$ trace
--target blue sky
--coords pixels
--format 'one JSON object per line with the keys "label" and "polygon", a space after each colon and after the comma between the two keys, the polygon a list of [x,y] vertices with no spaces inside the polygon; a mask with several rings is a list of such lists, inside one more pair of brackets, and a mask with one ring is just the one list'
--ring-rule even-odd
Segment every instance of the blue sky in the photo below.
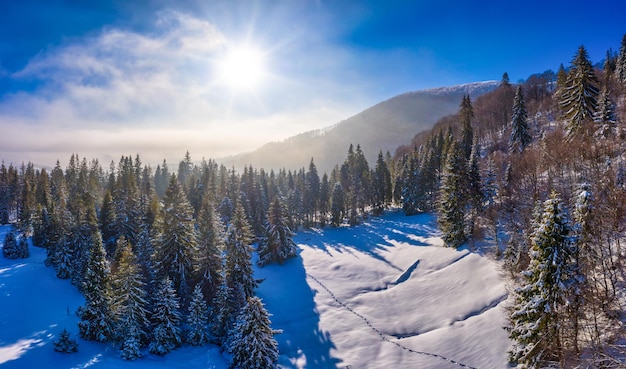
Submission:
{"label": "blue sky", "polygon": [[[603,59],[608,49],[618,50],[623,33],[626,6],[621,0],[601,0],[593,3],[572,1],[344,1],[142,0],[132,1],[25,0],[0,2],[0,126],[5,143],[0,148],[0,159],[16,163],[24,160],[49,165],[57,159],[66,160],[72,152],[107,162],[137,152],[148,162],[157,163],[164,159],[179,160],[188,149],[194,159],[218,157],[252,150],[268,141],[279,140],[301,132],[334,124],[380,101],[407,91],[486,80],[497,80],[507,71],[513,82],[570,62],[579,45],[585,45],[594,63]],[[253,89],[242,91],[221,83],[219,67],[228,51],[246,43],[263,53],[263,79]]]}

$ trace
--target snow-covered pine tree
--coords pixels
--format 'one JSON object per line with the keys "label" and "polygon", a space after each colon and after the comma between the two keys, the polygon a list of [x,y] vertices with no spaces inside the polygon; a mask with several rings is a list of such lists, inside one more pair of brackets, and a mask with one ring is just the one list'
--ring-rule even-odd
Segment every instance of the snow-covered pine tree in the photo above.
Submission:
{"label": "snow-covered pine tree", "polygon": [[28,258],[29,254],[28,247],[24,236],[17,238],[15,229],[11,229],[5,236],[4,240],[3,249],[3,256],[8,259]]}
{"label": "snow-covered pine tree", "polygon": [[561,361],[563,357],[563,344],[561,340],[564,325],[566,301],[570,293],[572,271],[571,254],[570,222],[563,208],[562,202],[557,192],[552,192],[551,197],[544,202],[541,218],[535,226],[531,239],[530,262],[523,274],[522,285],[515,290],[515,300],[510,317],[509,337],[515,342],[510,353],[510,360],[528,367],[536,367],[542,363],[550,361]]}
{"label": "snow-covered pine tree", "polygon": [[584,46],[580,46],[578,51],[572,63],[572,66],[567,78],[566,87],[562,95],[562,99],[560,105],[563,112],[563,117],[566,121],[566,131],[567,135],[570,139],[580,131],[585,123],[592,120],[597,106],[597,98],[599,94],[598,86],[598,81]]}
{"label": "snow-covered pine tree", "polygon": [[261,266],[274,262],[281,264],[290,257],[296,256],[297,252],[296,244],[293,240],[294,233],[290,229],[285,218],[283,208],[277,197],[272,204],[270,211],[269,220],[265,230],[265,242],[259,245],[259,257],[258,264]]}
{"label": "snow-covered pine tree", "polygon": [[208,331],[208,309],[200,284],[197,284],[194,289],[188,311],[187,320],[187,325],[188,329],[186,338],[186,342],[190,343],[191,345],[198,346],[206,344],[209,340]]}
{"label": "snow-covered pine tree", "polygon": [[511,123],[511,135],[509,145],[509,152],[523,152],[526,147],[532,142],[532,136],[530,132],[530,128],[527,121],[527,113],[524,99],[522,85],[518,86],[514,101]]}
{"label": "snow-covered pine tree", "polygon": [[59,335],[59,338],[53,342],[54,347],[54,351],[65,353],[74,353],[78,351],[78,344],[75,340],[71,338],[69,331],[64,328]]}
{"label": "snow-covered pine tree", "polygon": [[155,304],[152,318],[154,325],[153,332],[153,336],[148,348],[150,353],[158,355],[165,355],[180,346],[182,342],[180,325],[181,321],[180,306],[172,281],[166,277],[160,284],[157,290],[155,298]]}
{"label": "snow-covered pine tree", "polygon": [[466,161],[460,148],[454,141],[449,149],[446,165],[442,176],[438,208],[438,223],[441,230],[445,246],[450,247],[457,247],[464,243],[466,239],[464,231],[465,227],[464,216],[464,208],[466,201],[464,196],[465,190],[464,185],[466,182]]}
{"label": "snow-covered pine tree", "polygon": [[111,292],[112,298],[112,309],[115,320],[116,332],[121,343],[122,358],[129,360],[133,360],[141,356],[141,348],[147,337],[145,330],[148,325],[146,308],[147,304],[145,287],[137,261],[129,242],[122,236],[118,241],[117,247],[120,251],[120,256],[116,270],[113,276]]}
{"label": "snow-covered pine tree", "polygon": [[597,110],[594,115],[594,121],[596,124],[596,136],[605,138],[614,137],[616,136],[617,124],[617,118],[615,112],[615,106],[610,97],[606,85],[602,90],[598,103]]}
{"label": "snow-covered pine tree", "polygon": [[464,95],[460,107],[459,114],[461,127],[460,140],[459,144],[464,160],[468,161],[471,155],[472,148],[474,141],[474,136],[472,124],[472,120],[474,116],[473,108],[471,102],[470,95]]}
{"label": "snow-covered pine tree", "polygon": [[237,320],[237,323],[233,330],[231,341],[230,351],[233,356],[229,368],[234,369],[271,369],[276,368],[276,364],[278,357],[278,346],[276,341],[273,336],[279,332],[272,329],[268,313],[265,309],[261,301],[258,297],[249,297]]}
{"label": "snow-covered pine tree", "polygon": [[222,282],[222,271],[223,265],[222,254],[224,247],[224,227],[213,203],[210,196],[205,195],[198,217],[197,223],[198,233],[198,255],[196,258],[199,264],[198,269],[200,284],[202,291],[207,302],[211,304]]}
{"label": "snow-covered pine tree", "polygon": [[91,247],[86,265],[86,271],[83,281],[82,291],[85,298],[85,305],[79,308],[78,315],[80,320],[78,323],[80,337],[87,340],[94,340],[100,342],[108,341],[114,336],[113,325],[113,317],[111,309],[110,300],[107,291],[110,282],[108,261],[107,262],[100,232],[96,230],[93,236],[94,241]]}
{"label": "snow-covered pine tree", "polygon": [[615,73],[616,77],[618,81],[622,86],[626,86],[626,33],[622,39],[620,48],[619,53],[617,57]]}
{"label": "snow-covered pine tree", "polygon": [[248,297],[254,296],[254,290],[257,286],[257,282],[253,277],[253,272],[251,260],[252,245],[253,235],[248,222],[241,206],[237,204],[232,222],[228,228],[225,247],[225,268],[224,275],[226,284],[232,289],[236,297],[232,302],[239,308],[244,305]]}
{"label": "snow-covered pine tree", "polygon": [[252,234],[241,205],[237,204],[232,221],[228,228],[226,237],[225,250],[224,281],[216,297],[216,306],[217,312],[213,329],[218,339],[224,345],[228,345],[227,337],[240,310],[245,304],[248,298],[254,296],[254,290],[257,286],[257,282],[253,277],[251,253]]}
{"label": "snow-covered pine tree", "polygon": [[160,231],[153,242],[155,250],[155,266],[157,277],[161,279],[168,277],[172,280],[175,289],[183,299],[184,306],[191,291],[191,279],[193,275],[193,269],[196,264],[197,248],[197,238],[193,216],[193,211],[179,182],[173,174],[163,200],[163,210],[161,220]]}
{"label": "snow-covered pine tree", "polygon": [[331,218],[330,220],[331,226],[338,226],[343,223],[343,219],[345,215],[345,193],[343,187],[340,182],[336,182],[332,193],[331,204]]}

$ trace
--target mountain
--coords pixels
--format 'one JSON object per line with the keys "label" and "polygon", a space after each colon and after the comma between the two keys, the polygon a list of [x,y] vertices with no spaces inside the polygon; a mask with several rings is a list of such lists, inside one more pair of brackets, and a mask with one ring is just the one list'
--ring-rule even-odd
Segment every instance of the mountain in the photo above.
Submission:
{"label": "mountain", "polygon": [[370,165],[374,164],[379,151],[393,153],[398,146],[409,143],[414,135],[433,126],[440,118],[457,112],[463,95],[468,93],[472,99],[493,90],[500,84],[496,81],[487,81],[404,93],[377,104],[352,117],[324,129],[308,131],[279,142],[271,142],[254,151],[221,160],[227,166],[243,167],[245,165],[251,165],[256,168],[277,169],[283,168],[295,170],[307,166],[312,158],[320,172],[330,172],[335,165],[343,162],[350,144],[360,145]]}

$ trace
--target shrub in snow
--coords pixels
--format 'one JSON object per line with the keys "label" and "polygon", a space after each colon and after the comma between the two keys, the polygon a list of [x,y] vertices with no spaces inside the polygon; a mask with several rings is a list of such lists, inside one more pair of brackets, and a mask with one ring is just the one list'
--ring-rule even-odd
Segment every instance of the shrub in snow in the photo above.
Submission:
{"label": "shrub in snow", "polygon": [[53,342],[55,351],[65,353],[74,353],[78,351],[78,345],[76,340],[72,339],[67,329],[63,329],[63,330],[60,334],[58,341]]}

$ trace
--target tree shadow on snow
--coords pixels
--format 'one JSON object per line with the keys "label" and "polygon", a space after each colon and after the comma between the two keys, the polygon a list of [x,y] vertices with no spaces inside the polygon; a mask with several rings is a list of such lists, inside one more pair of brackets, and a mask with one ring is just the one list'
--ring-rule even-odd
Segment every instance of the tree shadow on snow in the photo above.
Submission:
{"label": "tree shadow on snow", "polygon": [[257,291],[271,316],[272,328],[283,330],[275,338],[279,345],[280,356],[279,363],[283,368],[302,368],[313,369],[342,368],[340,359],[331,356],[331,350],[336,348],[331,339],[329,333],[321,330],[319,326],[320,320],[319,313],[316,308],[314,298],[317,290],[312,289],[307,282],[305,269],[301,257],[297,256],[288,260],[282,265],[268,265],[255,271],[255,278],[264,279]]}
{"label": "tree shadow on snow", "polygon": [[362,224],[352,227],[329,227],[322,229],[313,229],[299,233],[295,242],[321,250],[331,256],[330,250],[342,253],[353,253],[357,250],[392,266],[385,258],[382,252],[394,246],[394,243],[405,243],[415,246],[431,246],[424,239],[439,236],[434,216],[430,214],[423,214],[406,217],[403,213],[395,212],[390,212],[381,217],[371,217]]}

